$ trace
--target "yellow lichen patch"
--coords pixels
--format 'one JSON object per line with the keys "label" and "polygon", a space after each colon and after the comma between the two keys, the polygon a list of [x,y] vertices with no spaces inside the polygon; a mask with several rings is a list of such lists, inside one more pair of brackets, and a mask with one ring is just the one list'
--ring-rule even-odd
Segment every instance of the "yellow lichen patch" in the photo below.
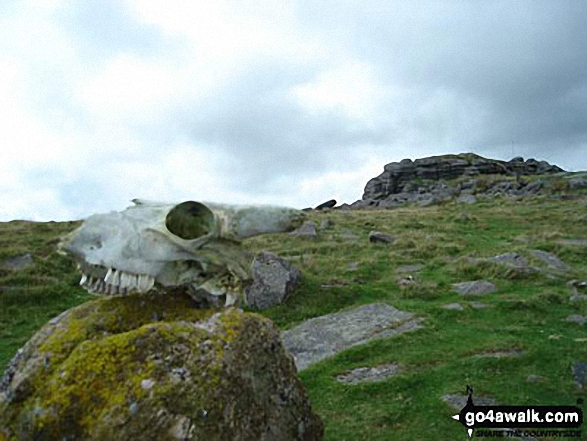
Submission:
{"label": "yellow lichen patch", "polygon": [[41,409],[34,423],[37,428],[50,433],[54,431],[60,433],[64,421],[74,421],[78,427],[72,429],[86,434],[99,419],[104,409],[128,407],[128,403],[139,398],[142,393],[140,382],[152,374],[153,364],[140,359],[139,348],[134,344],[146,330],[141,328],[131,332],[110,336],[100,340],[86,341],[77,346],[66,360],[56,369],[50,377],[37,386],[35,401],[35,407]]}
{"label": "yellow lichen patch", "polygon": [[[210,333],[188,321],[151,323],[131,331],[85,341],[78,345],[51,375],[36,384],[36,397],[31,405],[36,409],[34,422],[35,432],[59,435],[66,433],[85,434],[93,432],[94,426],[115,409],[130,416],[129,405],[145,399],[149,391],[141,388],[142,380],[152,381],[157,386],[152,389],[159,400],[172,399],[175,392],[168,379],[168,372],[161,371],[154,360],[148,360],[149,355],[159,354],[161,358],[168,359],[170,350],[179,344],[185,345],[187,352],[200,354],[201,362],[195,367],[205,381],[196,381],[201,397],[205,398],[209,390],[219,385],[225,347],[237,336],[243,314],[233,310],[222,315],[215,325],[214,332]],[[202,345],[205,340],[209,342],[209,357],[203,357]]]}

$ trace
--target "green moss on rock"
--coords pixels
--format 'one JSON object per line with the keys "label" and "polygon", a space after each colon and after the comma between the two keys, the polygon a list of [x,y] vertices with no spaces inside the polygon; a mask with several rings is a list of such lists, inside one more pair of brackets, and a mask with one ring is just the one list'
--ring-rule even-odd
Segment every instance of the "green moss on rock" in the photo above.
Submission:
{"label": "green moss on rock", "polygon": [[194,308],[190,298],[179,294],[163,296],[135,296],[99,299],[68,311],[45,326],[24,346],[11,363],[0,386],[0,440],[52,440],[56,439],[121,440],[205,439],[210,440],[317,440],[322,438],[322,422],[312,411],[291,359],[282,347],[278,331],[269,320],[254,314],[246,314],[234,309],[219,312]]}

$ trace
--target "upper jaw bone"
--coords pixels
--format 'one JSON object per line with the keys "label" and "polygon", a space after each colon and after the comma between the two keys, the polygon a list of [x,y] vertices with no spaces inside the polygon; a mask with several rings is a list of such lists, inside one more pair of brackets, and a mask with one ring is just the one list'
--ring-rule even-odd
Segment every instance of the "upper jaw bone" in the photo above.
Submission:
{"label": "upper jaw bone", "polygon": [[144,274],[139,275],[118,270],[109,267],[103,279],[93,277],[84,273],[81,278],[80,284],[90,292],[112,295],[123,294],[133,291],[137,291],[143,293],[147,292],[153,288],[155,283],[155,277]]}

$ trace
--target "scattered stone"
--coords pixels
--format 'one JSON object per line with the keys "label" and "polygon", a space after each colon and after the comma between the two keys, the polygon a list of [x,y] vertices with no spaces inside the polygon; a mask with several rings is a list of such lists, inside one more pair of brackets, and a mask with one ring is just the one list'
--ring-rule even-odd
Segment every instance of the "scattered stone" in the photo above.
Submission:
{"label": "scattered stone", "polygon": [[583,281],[571,280],[566,284],[570,287],[572,294],[569,300],[572,302],[587,301],[587,282]]}
{"label": "scattered stone", "polygon": [[25,254],[7,258],[4,260],[0,266],[4,269],[14,271],[20,271],[25,269],[33,265],[34,263],[33,259],[31,254]]}
{"label": "scattered stone", "polygon": [[334,355],[346,349],[378,339],[389,338],[413,330],[421,328],[421,320],[414,318],[413,314],[399,310],[389,305],[381,303],[375,303],[356,308],[311,319],[290,330],[283,331],[282,338],[285,347],[294,358],[297,367],[299,371],[323,359]]}
{"label": "scattered stone", "polygon": [[371,367],[363,367],[352,370],[337,376],[336,380],[342,383],[353,385],[366,382],[373,382],[382,381],[398,374],[401,370],[400,365],[396,363],[392,363]]}
{"label": "scattered stone", "polygon": [[255,258],[252,264],[252,269],[253,283],[245,288],[245,296],[246,304],[252,308],[262,310],[282,303],[287,300],[300,284],[302,276],[300,270],[294,267],[280,257],[272,253],[266,252],[260,252]]}
{"label": "scattered stone", "polygon": [[497,287],[492,283],[486,280],[478,280],[476,281],[465,282],[457,283],[452,285],[454,290],[460,294],[465,297],[472,296],[482,296],[487,294],[492,293],[497,291]]}
{"label": "scattered stone", "polygon": [[313,209],[315,210],[319,210],[330,209],[336,206],[337,201],[333,199],[320,204]]}
{"label": "scattered stone", "polygon": [[474,309],[484,309],[488,307],[488,305],[484,303],[480,302],[470,302],[469,305]]}
{"label": "scattered stone", "polygon": [[451,304],[446,304],[441,306],[441,308],[448,310],[454,310],[463,311],[464,309],[464,307],[459,303],[449,303]]}
{"label": "scattered stone", "polygon": [[577,361],[572,364],[572,373],[574,377],[576,384],[578,388],[583,389],[585,384],[585,381],[587,377],[587,363]]}
{"label": "scattered stone", "polygon": [[457,220],[460,222],[464,223],[468,223],[473,221],[473,218],[467,213],[459,213],[458,217],[457,215]]}
{"label": "scattered stone", "polygon": [[290,235],[299,236],[297,237],[317,238],[316,223],[313,221],[306,221],[299,227],[295,230],[289,233]]}
{"label": "scattered stone", "polygon": [[509,358],[513,357],[514,358],[519,357],[524,354],[522,353],[524,352],[518,350],[512,349],[514,350],[494,351],[477,354],[476,353],[475,357],[484,358]]}
{"label": "scattered stone", "polygon": [[562,240],[558,240],[557,242],[564,245],[576,245],[587,246],[587,239],[560,239]]}
{"label": "scattered stone", "polygon": [[421,264],[414,264],[412,265],[407,265],[399,266],[396,270],[397,273],[411,273],[420,271],[425,266]]}
{"label": "scattered stone", "polygon": [[455,201],[456,203],[463,204],[470,204],[468,205],[474,204],[477,202],[477,198],[474,196],[470,194],[461,194]]}
{"label": "scattered stone", "polygon": [[[322,440],[323,423],[313,411],[292,359],[282,345],[279,329],[268,319],[232,308],[221,311],[194,308],[190,296],[170,293],[164,296],[148,294],[100,298],[71,309],[56,322],[46,325],[31,338],[12,360],[0,384],[0,439],[109,440],[155,439],[165,441],[183,439],[296,440]],[[151,322],[155,311],[166,320]],[[174,374],[175,370],[185,368],[183,379]]]}
{"label": "scattered stone", "polygon": [[585,316],[580,315],[576,314],[575,314],[568,316],[565,320],[565,321],[570,322],[577,323],[581,325],[585,325],[587,322],[587,317]]}
{"label": "scattered stone", "polygon": [[527,185],[524,189],[524,193],[527,194],[536,193],[548,183],[544,180],[540,179],[532,182]]}
{"label": "scattered stone", "polygon": [[575,292],[579,293],[580,292],[587,292],[587,281],[584,281],[572,280],[568,282],[568,284],[574,291]]}
{"label": "scattered stone", "polygon": [[573,189],[587,188],[587,178],[583,177],[575,177],[577,178],[570,179],[569,182],[569,186],[572,190]]}
{"label": "scattered stone", "polygon": [[[467,403],[468,395],[462,394],[447,394],[441,397],[442,401],[448,404],[453,408],[460,411]],[[494,406],[498,405],[494,398],[483,396],[473,395],[473,401],[476,406]]]}
{"label": "scattered stone", "polygon": [[528,263],[524,257],[519,254],[514,252],[510,252],[492,257],[487,259],[492,262],[503,264],[513,267],[518,268],[524,267],[528,267]]}
{"label": "scattered stone", "polygon": [[543,376],[535,375],[529,375],[526,377],[526,381],[530,383],[539,383],[547,381],[547,378]]}
{"label": "scattered stone", "polygon": [[346,203],[344,203],[339,206],[334,208],[340,210],[347,211],[352,209],[350,205]]}
{"label": "scattered stone", "polygon": [[412,276],[409,275],[405,277],[401,277],[397,279],[397,282],[400,288],[403,288],[409,285],[416,283],[416,279]]}
{"label": "scattered stone", "polygon": [[376,231],[371,231],[369,234],[369,241],[372,243],[384,243],[389,244],[394,242],[399,237]]}
{"label": "scattered stone", "polygon": [[530,254],[539,259],[549,267],[554,270],[561,271],[567,271],[571,268],[555,255],[551,253],[545,251],[539,250],[529,250]]}
{"label": "scattered stone", "polygon": [[335,287],[345,287],[349,285],[349,283],[348,282],[344,282],[333,281],[329,282],[326,282],[321,284],[321,288],[323,289],[327,289]]}
{"label": "scattered stone", "polygon": [[346,240],[355,240],[359,239],[359,236],[355,234],[355,233],[348,229],[345,229],[341,232],[340,237]]}
{"label": "scattered stone", "polygon": [[322,231],[330,229],[334,225],[331,219],[323,219],[320,224],[320,228],[319,226],[320,231]]}

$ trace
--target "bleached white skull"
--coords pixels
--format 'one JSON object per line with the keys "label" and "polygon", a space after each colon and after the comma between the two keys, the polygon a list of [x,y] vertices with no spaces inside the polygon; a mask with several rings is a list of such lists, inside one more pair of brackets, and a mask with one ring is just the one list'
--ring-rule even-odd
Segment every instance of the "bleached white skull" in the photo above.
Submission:
{"label": "bleached white skull", "polygon": [[261,234],[291,231],[301,224],[305,216],[303,212],[290,208],[266,206],[239,206],[189,201],[178,204],[160,203],[134,199],[134,205],[123,211],[92,215],[77,229],[65,237],[59,246],[61,251],[74,257],[83,273],[80,284],[92,293],[108,295],[124,295],[134,292],[144,293],[153,289],[165,290],[184,289],[198,302],[205,301],[218,305],[223,299],[227,306],[243,299],[244,286],[251,280],[250,267],[251,259],[240,246],[239,240]]}

